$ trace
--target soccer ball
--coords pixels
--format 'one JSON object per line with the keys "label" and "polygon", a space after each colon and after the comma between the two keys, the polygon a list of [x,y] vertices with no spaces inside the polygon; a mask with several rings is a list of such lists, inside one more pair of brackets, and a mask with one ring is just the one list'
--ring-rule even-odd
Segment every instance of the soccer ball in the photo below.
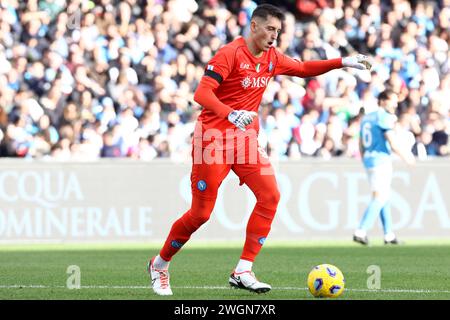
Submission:
{"label": "soccer ball", "polygon": [[344,290],[345,280],[343,274],[336,266],[328,264],[320,264],[322,265],[315,266],[310,272],[308,276],[308,287],[312,295],[316,297],[320,297],[335,298],[341,295]]}

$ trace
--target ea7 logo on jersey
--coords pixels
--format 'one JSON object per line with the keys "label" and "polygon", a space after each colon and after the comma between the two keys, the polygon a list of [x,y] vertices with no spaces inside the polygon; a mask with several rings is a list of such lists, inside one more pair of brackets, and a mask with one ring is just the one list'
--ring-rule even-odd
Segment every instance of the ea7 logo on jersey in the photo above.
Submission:
{"label": "ea7 logo on jersey", "polygon": [[248,76],[241,81],[242,86],[244,89],[251,88],[259,88],[266,87],[269,81],[270,81],[270,77],[253,77],[251,78]]}
{"label": "ea7 logo on jersey", "polygon": [[250,67],[250,65],[245,63],[241,63],[240,65],[240,69],[249,69]]}

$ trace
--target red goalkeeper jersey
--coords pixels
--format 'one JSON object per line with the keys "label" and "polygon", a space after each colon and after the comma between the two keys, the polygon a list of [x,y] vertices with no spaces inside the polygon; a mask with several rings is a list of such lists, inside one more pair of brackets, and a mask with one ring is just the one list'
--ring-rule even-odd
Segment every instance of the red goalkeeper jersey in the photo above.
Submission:
{"label": "red goalkeeper jersey", "polygon": [[229,113],[234,110],[245,110],[257,112],[264,92],[271,78],[277,75],[286,75],[304,77],[309,77],[319,75],[336,68],[342,68],[341,58],[328,60],[301,62],[285,55],[273,47],[266,51],[258,58],[252,55],[247,46],[245,39],[240,37],[221,48],[217,53],[208,63],[205,69],[205,73],[195,93],[194,98],[203,108],[198,120],[194,135],[194,145],[205,147],[212,144],[219,149],[228,149],[235,146],[238,137],[259,132],[259,122],[257,118],[246,128],[248,132],[243,132],[230,123],[227,118]]}

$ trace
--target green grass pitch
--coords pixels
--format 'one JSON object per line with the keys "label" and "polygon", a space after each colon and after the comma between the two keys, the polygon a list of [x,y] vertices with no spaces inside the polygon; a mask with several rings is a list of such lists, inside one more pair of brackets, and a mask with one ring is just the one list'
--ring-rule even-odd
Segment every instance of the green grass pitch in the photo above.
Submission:
{"label": "green grass pitch", "polygon": [[[370,247],[364,247],[348,242],[285,242],[269,243],[263,248],[254,265],[254,270],[259,279],[272,285],[273,290],[268,293],[259,295],[242,290],[232,289],[228,286],[228,276],[238,260],[241,250],[241,243],[212,243],[208,244],[190,243],[174,258],[171,267],[171,279],[174,295],[168,298],[155,296],[149,286],[149,280],[146,270],[146,259],[157,253],[160,244],[153,244],[29,245],[0,245],[0,299],[150,299],[217,300],[314,299],[307,290],[306,279],[313,266],[323,263],[334,264],[342,270],[346,279],[346,288],[340,299],[380,299],[384,300],[401,299],[450,299],[450,241],[409,241],[403,246],[385,246],[380,242]],[[81,289],[68,289],[66,285],[69,275],[66,268],[71,265],[77,265],[81,272]],[[379,265],[381,272],[381,288],[377,290],[368,289],[367,284],[370,275],[367,270],[370,265]]]}

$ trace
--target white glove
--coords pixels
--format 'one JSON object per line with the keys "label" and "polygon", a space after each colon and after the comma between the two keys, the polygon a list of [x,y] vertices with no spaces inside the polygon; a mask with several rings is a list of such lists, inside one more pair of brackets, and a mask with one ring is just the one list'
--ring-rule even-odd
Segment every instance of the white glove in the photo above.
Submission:
{"label": "white glove", "polygon": [[237,127],[243,131],[246,131],[245,127],[251,123],[253,122],[253,120],[257,115],[257,113],[255,112],[243,110],[235,110],[231,112],[230,112],[227,119]]}
{"label": "white glove", "polygon": [[369,61],[369,57],[361,54],[359,54],[355,56],[346,57],[342,58],[342,63],[344,67],[350,67],[362,70],[370,70],[372,66],[372,65]]}

